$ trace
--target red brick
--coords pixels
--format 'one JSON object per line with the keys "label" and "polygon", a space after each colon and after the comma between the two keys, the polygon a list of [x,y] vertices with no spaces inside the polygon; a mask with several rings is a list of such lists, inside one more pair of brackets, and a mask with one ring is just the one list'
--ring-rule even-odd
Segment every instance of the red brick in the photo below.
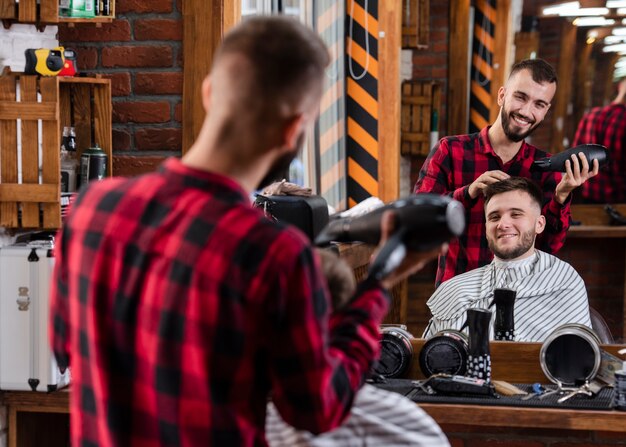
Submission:
{"label": "red brick", "polygon": [[101,62],[102,66],[107,68],[120,67],[171,67],[173,61],[172,48],[168,46],[118,46],[116,47],[106,47],[102,49]]}
{"label": "red brick", "polygon": [[182,122],[182,114],[183,116],[182,109],[182,102],[180,102],[176,104],[174,111],[174,120],[178,122]]}
{"label": "red brick", "polygon": [[75,50],[77,54],[77,63],[79,71],[91,70],[97,67],[98,61],[98,54],[97,49],[89,47],[76,47]]}
{"label": "red brick", "polygon": [[173,3],[172,0],[125,0],[116,2],[116,14],[131,13],[168,13],[172,12]]}
{"label": "red brick", "polygon": [[126,176],[128,177],[150,172],[154,172],[159,165],[164,161],[165,157],[157,156],[142,156],[140,157],[124,155],[113,155],[113,175],[118,176]]}
{"label": "red brick", "polygon": [[123,41],[131,41],[130,25],[128,21],[123,19],[117,19],[110,23],[103,24],[96,32],[92,24],[77,24],[72,28],[63,25],[59,26],[59,42],[100,42]]}
{"label": "red brick", "polygon": [[182,68],[184,67],[184,52],[181,47],[181,49],[178,52],[176,59],[176,66]]}
{"label": "red brick", "polygon": [[130,73],[126,72],[121,73],[111,73],[103,74],[103,77],[111,80],[111,92],[112,96],[126,96],[130,95],[131,91],[130,77]]}
{"label": "red brick", "polygon": [[178,128],[142,128],[135,131],[135,147],[139,150],[145,150],[160,151],[164,150],[173,151],[180,151],[182,146],[182,129]]}
{"label": "red brick", "polygon": [[183,29],[181,20],[165,19],[137,19],[134,23],[134,34],[135,40],[182,40],[182,33]]}
{"label": "red brick", "polygon": [[113,151],[127,151],[131,149],[131,137],[130,133],[126,130],[117,129],[113,129],[112,134]]}
{"label": "red brick", "polygon": [[135,94],[147,94],[151,95],[174,94],[182,95],[183,83],[183,72],[140,72],[135,75],[133,90]]}
{"label": "red brick", "polygon": [[176,10],[181,13],[183,12],[183,4],[182,0],[176,0]]}
{"label": "red brick", "polygon": [[170,106],[168,102],[159,102],[137,101],[135,102],[114,102],[113,107],[113,122],[118,123],[125,123],[129,122],[142,123],[162,123],[170,120]]}

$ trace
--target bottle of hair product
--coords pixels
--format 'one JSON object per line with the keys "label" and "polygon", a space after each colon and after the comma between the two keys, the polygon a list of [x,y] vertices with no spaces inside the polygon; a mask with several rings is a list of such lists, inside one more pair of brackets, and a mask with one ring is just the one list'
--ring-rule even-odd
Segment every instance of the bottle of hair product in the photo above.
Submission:
{"label": "bottle of hair product", "polygon": [[[623,361],[621,370],[615,371],[615,398],[614,405],[617,410],[626,411],[626,361]],[[617,352],[621,355],[626,355],[626,349],[623,349]]]}
{"label": "bottle of hair product", "polygon": [[69,13],[71,17],[76,17],[91,18],[95,17],[95,5],[94,0],[71,0],[71,4],[70,8]]}

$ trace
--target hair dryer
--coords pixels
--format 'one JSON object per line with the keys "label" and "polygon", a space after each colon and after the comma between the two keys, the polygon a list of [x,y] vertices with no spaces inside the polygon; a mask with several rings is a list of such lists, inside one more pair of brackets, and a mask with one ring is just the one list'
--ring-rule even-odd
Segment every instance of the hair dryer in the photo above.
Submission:
{"label": "hair dryer", "polygon": [[543,171],[565,172],[565,161],[569,159],[571,163],[571,155],[583,152],[591,167],[593,160],[598,159],[600,169],[608,163],[608,155],[606,147],[598,144],[583,144],[574,147],[550,157],[546,157],[533,162],[533,167]]}
{"label": "hair dryer", "polygon": [[377,244],[381,236],[381,219],[384,211],[391,210],[395,213],[395,231],[370,265],[369,276],[378,279],[382,279],[400,264],[408,251],[428,251],[461,234],[465,228],[465,210],[461,203],[449,197],[435,194],[417,194],[395,201],[362,216],[344,218],[331,221],[320,233],[315,240],[316,245],[325,245],[331,242],[350,242],[359,241],[371,244]]}

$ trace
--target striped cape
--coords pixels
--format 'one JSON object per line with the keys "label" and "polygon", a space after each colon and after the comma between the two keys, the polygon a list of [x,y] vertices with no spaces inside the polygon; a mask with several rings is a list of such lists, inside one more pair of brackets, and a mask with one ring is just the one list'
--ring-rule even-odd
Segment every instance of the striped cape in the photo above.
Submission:
{"label": "striped cape", "polygon": [[[514,314],[516,341],[543,342],[557,326],[568,323],[577,323],[591,327],[587,294],[583,280],[572,266],[551,255],[536,249],[536,254],[526,260],[509,262],[495,260],[490,264],[457,276],[441,284],[427,303],[433,315],[424,334],[425,339],[444,329],[459,329],[465,321],[467,308],[488,308],[493,299],[493,290],[497,287],[506,287],[516,291]],[[491,337],[493,340],[493,321],[496,309],[492,307]]]}
{"label": "striped cape", "polygon": [[284,422],[273,404],[269,402],[266,423],[266,439],[270,447],[362,447],[366,446],[377,447],[400,446],[423,447],[450,447],[449,441],[435,421],[415,403],[403,396],[394,392],[380,389],[365,383],[357,394],[349,417],[341,426],[332,431],[315,436],[309,432],[295,429]]}

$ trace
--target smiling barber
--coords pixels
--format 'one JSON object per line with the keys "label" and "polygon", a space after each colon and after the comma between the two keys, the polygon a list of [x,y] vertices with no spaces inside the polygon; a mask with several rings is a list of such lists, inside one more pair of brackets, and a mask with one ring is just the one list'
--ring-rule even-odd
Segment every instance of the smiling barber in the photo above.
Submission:
{"label": "smiling barber", "polygon": [[432,149],[421,170],[415,188],[416,193],[432,193],[447,194],[464,204],[467,214],[467,230],[460,238],[451,242],[447,254],[440,256],[436,280],[436,285],[457,275],[488,264],[493,256],[488,246],[485,232],[483,202],[483,192],[488,185],[512,176],[520,176],[530,178],[540,185],[543,192],[542,214],[546,217],[546,229],[537,240],[538,248],[549,253],[555,253],[562,247],[569,224],[571,192],[598,172],[598,162],[594,160],[592,170],[583,154],[580,164],[576,156],[566,162],[566,173],[531,171],[533,161],[551,155],[523,141],[544,121],[557,87],[557,78],[553,67],[541,59],[532,59],[519,62],[512,67],[511,73],[504,87],[500,87],[498,94],[499,115],[494,123],[475,134],[445,137]]}
{"label": "smiling barber", "polygon": [[[494,253],[494,259],[490,264],[455,277],[438,288],[427,303],[433,315],[424,334],[426,338],[442,330],[460,329],[466,320],[467,308],[489,308],[496,288],[506,288],[516,291],[514,311],[515,341],[542,342],[559,326],[568,323],[576,323],[591,327],[588,299],[584,282],[573,267],[554,256],[535,249],[535,238],[544,231],[547,221],[541,213],[542,191],[533,181],[522,177],[511,177],[494,183],[485,188],[485,200],[486,232],[489,250]],[[490,338],[494,338],[492,324]]]}

